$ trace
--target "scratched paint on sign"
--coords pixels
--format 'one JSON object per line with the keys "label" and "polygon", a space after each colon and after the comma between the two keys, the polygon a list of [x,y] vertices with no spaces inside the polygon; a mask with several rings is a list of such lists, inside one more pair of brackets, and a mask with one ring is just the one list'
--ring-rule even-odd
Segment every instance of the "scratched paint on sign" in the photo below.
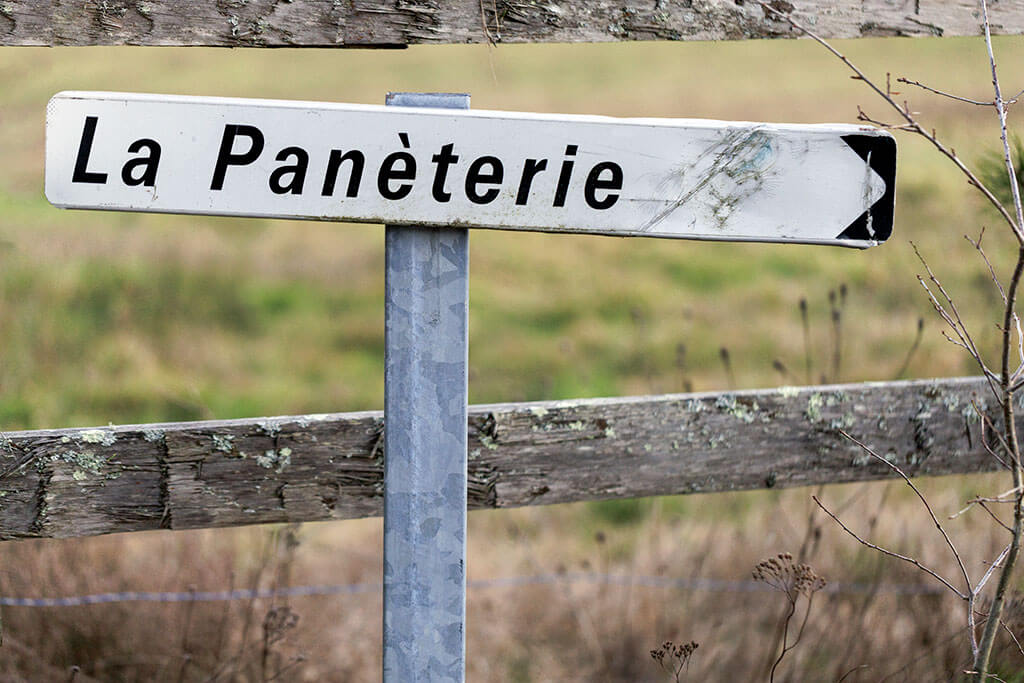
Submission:
{"label": "scratched paint on sign", "polygon": [[699,239],[818,243],[865,247],[884,241],[891,233],[896,144],[888,133],[853,125],[792,125],[669,119],[618,119],[594,116],[577,116],[110,93],[62,93],[51,99],[47,121],[46,194],[60,207],[372,222]]}

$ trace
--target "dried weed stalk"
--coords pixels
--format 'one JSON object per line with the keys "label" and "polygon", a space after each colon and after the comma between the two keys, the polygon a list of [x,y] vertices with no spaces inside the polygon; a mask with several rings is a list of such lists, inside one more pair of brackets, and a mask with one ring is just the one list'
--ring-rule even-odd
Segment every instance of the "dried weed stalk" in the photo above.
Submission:
{"label": "dried weed stalk", "polygon": [[[826,358],[818,378],[821,384],[829,384],[839,382],[842,372],[843,326],[849,291],[846,283],[841,283],[837,289],[830,289],[827,294],[828,302],[829,347],[825,349]],[[803,337],[804,371],[804,379],[798,379],[780,358],[774,359],[772,365],[774,370],[779,373],[783,382],[794,385],[803,383],[809,385],[813,383],[814,349],[812,342],[810,306],[807,297],[801,297],[798,302],[798,309],[800,317]]]}
{"label": "dried weed stalk", "polygon": [[[1010,631],[1001,619],[1018,558],[1024,529],[1024,472],[1015,421],[1014,393],[1024,387],[1024,335],[1016,309],[1017,294],[1024,269],[1024,214],[1014,158],[1007,132],[1007,110],[1024,94],[1024,90],[1007,99],[1003,94],[992,45],[987,1],[981,0],[981,16],[993,91],[992,100],[980,100],[949,93],[908,78],[896,78],[896,82],[972,106],[992,108],[998,120],[1002,145],[1001,157],[1010,189],[1005,205],[991,188],[932,130],[923,126],[906,100],[898,102],[888,73],[884,85],[871,80],[863,71],[829,43],[792,18],[792,5],[779,9],[780,3],[759,2],[766,16],[780,20],[820,44],[853,72],[852,78],[862,81],[897,115],[896,123],[873,117],[858,107],[858,120],[883,129],[905,131],[923,138],[964,175],[968,183],[980,192],[1001,217],[1017,244],[1016,261],[1005,287],[983,249],[981,234],[977,240],[968,239],[982,257],[1003,304],[998,369],[986,361],[960,314],[955,301],[914,246],[928,277],[917,277],[937,313],[948,328],[944,334],[950,342],[964,349],[980,368],[1001,410],[1002,424],[993,424],[980,409],[986,450],[1012,475],[1012,489],[994,498],[978,498],[968,503],[968,508],[979,507],[994,517],[1010,535],[1009,542],[993,561],[983,564],[986,568],[980,580],[973,580],[962,557],[923,495],[900,468],[849,435],[868,455],[892,468],[914,490],[955,559],[960,576],[950,580],[913,558],[876,546],[856,534],[815,498],[815,502],[857,541],[880,552],[912,564],[939,581],[966,602],[972,664],[966,672],[976,682],[996,677],[989,671],[992,648],[1000,628]],[[1005,524],[993,514],[988,504],[1004,504],[1012,507],[1012,524]],[[997,576],[996,586],[983,612],[976,612],[980,594],[993,576]],[[982,627],[980,640],[976,629]]]}
{"label": "dried weed stalk", "polygon": [[650,651],[651,656],[664,670],[670,674],[677,683],[684,677],[691,657],[700,645],[695,641],[685,643],[675,644],[670,640],[664,642],[661,647]]}
{"label": "dried weed stalk", "polygon": [[287,606],[278,606],[270,609],[264,616],[261,658],[261,679],[264,683],[280,678],[283,673],[292,666],[304,660],[300,654],[286,665],[277,667],[275,671],[271,672],[274,647],[280,641],[293,629],[298,625],[299,615],[294,612]]}
{"label": "dried weed stalk", "polygon": [[[763,582],[782,593],[787,599],[787,611],[780,623],[780,635],[781,648],[771,665],[768,679],[773,682],[776,671],[786,654],[797,646],[803,635],[811,609],[814,595],[826,586],[825,579],[817,575],[809,564],[796,562],[790,553],[783,553],[760,562],[755,567],[752,574],[754,580]],[[801,595],[807,599],[803,618],[793,641],[789,643],[789,632],[792,620],[797,610],[797,604]]]}

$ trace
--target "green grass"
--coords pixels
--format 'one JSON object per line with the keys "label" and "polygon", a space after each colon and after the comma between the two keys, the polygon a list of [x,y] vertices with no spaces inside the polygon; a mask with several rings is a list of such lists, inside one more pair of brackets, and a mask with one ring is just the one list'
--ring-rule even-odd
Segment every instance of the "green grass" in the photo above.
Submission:
{"label": "green grass", "polygon": [[[280,221],[59,211],[42,197],[43,119],[47,98],[62,89],[94,89],[380,103],[388,90],[472,92],[474,108],[796,122],[852,121],[858,104],[880,116],[882,107],[817,46],[804,42],[417,48],[399,52],[130,49],[0,49],[0,430],[380,408],[383,394],[383,232],[379,227]],[[914,337],[918,316],[928,321],[911,377],[976,373],[966,356],[940,338],[940,326],[914,276],[921,270],[907,242],[914,239],[947,285],[987,352],[995,348],[995,291],[964,235],[988,224],[988,252],[1003,273],[1012,253],[994,216],[924,143],[901,136],[896,233],[888,245],[864,252],[811,247],[719,244],[479,231],[472,234],[470,389],[472,402],[610,395],[726,387],[718,349],[727,345],[740,386],[789,383],[771,368],[776,358],[803,380],[803,338],[797,302],[805,296],[811,312],[814,382],[832,354],[827,293],[845,282],[851,291],[843,322],[843,380],[888,379],[898,370]],[[765,491],[497,511],[471,516],[469,571],[480,577],[582,570],[739,579],[762,557],[801,546],[812,506],[804,491]],[[626,600],[602,587],[575,587],[574,592],[487,594],[470,603],[470,666],[495,663],[494,680],[584,677],[603,681],[631,626],[645,636],[628,655],[649,676],[647,653],[668,635],[701,639],[698,679],[717,660],[760,659],[775,624],[776,605],[744,595],[636,593]],[[213,567],[197,561],[198,534],[163,534],[53,542],[44,561],[8,575],[9,594],[54,595],[146,588],[154,577],[167,576],[158,589],[225,588],[243,564],[231,556]],[[827,656],[884,664],[897,652],[929,651],[953,617],[901,596],[891,610],[854,632],[840,602],[826,605],[816,629],[835,638],[835,650],[802,645],[816,673]],[[979,39],[859,40],[839,47],[879,78],[888,70],[979,99],[988,93],[987,63]],[[952,562],[930,545],[928,522],[905,486],[830,487],[823,499],[881,542],[953,572]],[[306,526],[316,552],[293,582],[379,581],[379,522]],[[348,595],[341,604],[318,600],[301,618],[316,633],[310,652],[356,658],[378,652],[379,602],[356,605]],[[993,119],[986,111],[907,91],[912,106],[969,160],[979,160],[998,146]],[[921,582],[920,575],[860,548],[833,526],[825,525],[815,565],[833,581]],[[23,624],[34,612],[10,610],[8,637],[63,647],[78,637],[83,659],[54,662],[92,665],[98,642],[132,642],[108,636],[115,628],[149,633],[126,619],[95,617],[102,640],[83,639],[82,624],[56,632],[53,613],[37,618],[38,639]],[[980,490],[998,490],[995,476],[921,481],[935,507],[951,514]],[[965,557],[993,557],[997,542],[984,519],[965,515],[948,523],[961,534]],[[1024,42],[1012,37],[996,41],[1008,91],[1024,86]],[[203,534],[206,556],[256,545],[243,531]],[[179,635],[167,612],[140,612],[145,623]],[[183,543],[177,556],[152,543]],[[375,660],[354,671],[380,672]],[[88,544],[108,560],[81,553]],[[69,562],[93,571],[66,572]],[[192,623],[221,623],[219,614]]]}
{"label": "green grass", "polygon": [[[434,47],[395,52],[133,48],[19,49],[0,51],[0,429],[379,408],[383,389],[383,233],[380,227],[277,221],[59,211],[42,197],[43,119],[47,98],[62,89],[99,89],[380,103],[388,90],[471,91],[474,108],[806,122],[852,121],[859,103],[880,115],[884,109],[819,48],[805,41],[743,43]],[[786,381],[771,368],[776,358],[795,371],[805,365],[797,301],[806,296],[812,311],[815,382],[831,354],[827,292],[846,282],[851,293],[845,315],[841,380],[887,379],[900,367],[920,316],[927,319],[926,337],[909,373],[915,377],[973,372],[965,357],[945,342],[914,276],[920,269],[906,241],[913,238],[947,284],[987,350],[995,347],[995,292],[963,234],[989,224],[989,255],[1005,270],[1008,244],[993,214],[972,196],[962,179],[920,141],[901,137],[896,234],[888,245],[865,252],[810,247],[721,244],[478,231],[471,236],[471,401],[480,402],[677,391],[688,381],[699,391],[726,387],[718,349],[727,345],[741,385],[764,386]],[[876,77],[889,70],[981,98],[989,87],[982,44],[976,39],[862,40],[841,46]],[[993,122],[985,111],[914,93],[904,93],[966,158],[978,159],[996,147]],[[1009,38],[997,42],[1008,88],[1023,80],[1024,44]],[[678,367],[678,346],[686,346],[686,366]]]}

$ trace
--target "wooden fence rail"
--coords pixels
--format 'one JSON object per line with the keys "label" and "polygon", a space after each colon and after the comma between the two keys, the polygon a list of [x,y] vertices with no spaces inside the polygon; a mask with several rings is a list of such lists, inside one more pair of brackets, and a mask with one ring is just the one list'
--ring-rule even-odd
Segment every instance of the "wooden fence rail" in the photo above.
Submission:
{"label": "wooden fence rail", "polygon": [[[646,0],[543,1],[481,0],[250,0],[246,2],[202,2],[195,0],[0,0],[0,45],[165,45],[188,46],[400,47],[421,43],[548,42],[592,42],[638,40],[728,40],[794,36],[788,25],[771,17],[753,0],[705,0],[699,3]],[[982,29],[976,2],[961,0],[838,0],[779,0],[772,5],[789,12],[824,37],[979,35]],[[1019,0],[1005,0],[991,4],[992,32],[1003,34],[1024,34],[1024,4]]]}
{"label": "wooden fence rail", "polygon": [[[469,411],[469,507],[498,508],[615,498],[809,485],[887,478],[893,473],[839,433],[843,429],[916,476],[968,473],[998,469],[998,463],[982,446],[979,410],[996,419],[992,396],[980,377],[749,391],[474,406]],[[77,429],[13,432],[0,435],[0,538],[81,536],[162,528],[185,529],[276,522],[355,518],[382,514],[383,417],[380,412]]]}

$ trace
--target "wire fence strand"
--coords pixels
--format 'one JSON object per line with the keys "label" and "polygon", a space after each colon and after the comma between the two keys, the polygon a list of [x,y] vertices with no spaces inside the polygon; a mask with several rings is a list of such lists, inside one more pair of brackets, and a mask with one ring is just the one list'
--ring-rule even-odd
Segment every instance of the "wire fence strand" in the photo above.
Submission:
{"label": "wire fence strand", "polygon": [[[306,585],[274,588],[213,591],[141,592],[135,591],[115,592],[52,598],[0,597],[0,606],[23,607],[68,607],[123,602],[160,602],[164,603],[269,599],[289,597],[370,594],[382,592],[382,583],[354,583],[331,585]],[[753,593],[775,590],[765,583],[751,580],[729,580],[709,578],[685,578],[642,575],[622,575],[576,572],[500,577],[467,581],[467,588],[476,590],[519,587],[550,584],[597,584],[729,593]],[[831,594],[846,595],[879,593],[901,595],[932,595],[946,593],[943,587],[924,584],[868,583],[829,583],[822,592]]]}

